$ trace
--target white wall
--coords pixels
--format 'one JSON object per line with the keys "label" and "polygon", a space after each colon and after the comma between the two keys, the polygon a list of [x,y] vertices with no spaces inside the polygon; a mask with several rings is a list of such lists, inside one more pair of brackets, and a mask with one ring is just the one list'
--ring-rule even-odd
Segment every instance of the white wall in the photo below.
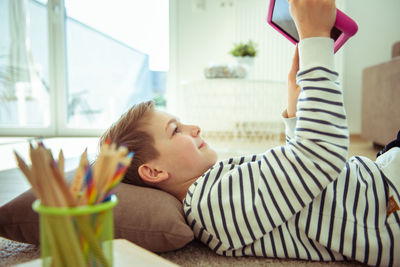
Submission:
{"label": "white wall", "polygon": [[[174,4],[170,6],[174,9],[170,14],[175,21],[171,26],[171,73],[173,77],[170,77],[169,92],[173,112],[175,112],[174,106],[179,105],[179,97],[175,97],[181,80],[203,79],[203,69],[212,60],[223,62],[231,60],[227,52],[235,41],[237,28],[235,24],[235,6],[252,5],[257,1],[251,0],[204,0],[205,10],[196,11],[192,9],[193,0],[171,0]],[[343,11],[355,19],[359,26],[359,32],[346,43],[337,54],[336,59],[338,70],[341,74],[341,79],[344,89],[345,103],[349,120],[350,131],[354,134],[361,133],[361,96],[362,70],[366,67],[383,62],[391,58],[391,47],[395,41],[400,41],[400,0],[337,0],[337,6]],[[269,27],[265,24],[265,31],[270,31]],[[265,23],[264,19],[259,23]],[[228,4],[232,2],[232,7]],[[240,5],[236,4],[240,1]],[[286,56],[283,60],[287,60]]]}
{"label": "white wall", "polygon": [[[181,111],[182,81],[198,81],[204,79],[204,69],[211,63],[229,64],[236,61],[229,53],[235,43],[253,40],[258,44],[258,53],[252,69],[252,77],[257,80],[280,81],[285,81],[293,52],[295,47],[266,23],[267,7],[270,2],[263,0],[170,0],[170,27],[171,40],[170,51],[170,65],[168,91],[168,111],[173,113]],[[196,9],[192,7],[194,2],[204,2],[204,9]]]}
{"label": "white wall", "polygon": [[178,0],[178,17],[177,34],[178,50],[178,63],[177,70],[181,79],[188,80],[197,79],[203,76],[204,67],[211,61],[222,62],[229,59],[227,47],[231,47],[234,39],[235,30],[234,17],[234,7],[227,6],[221,7],[219,0],[205,1],[205,10],[192,10],[192,0]]}
{"label": "white wall", "polygon": [[361,129],[361,108],[362,86],[362,70],[366,67],[381,63],[391,58],[392,46],[396,41],[400,41],[400,0],[385,0],[381,1],[375,0],[351,0],[345,2],[345,12],[355,19],[359,27],[358,33],[344,46],[344,75],[343,80],[345,103],[349,120],[349,125],[351,133],[360,133]]}
{"label": "white wall", "polygon": [[[170,0],[170,66],[168,78],[168,88],[167,92],[168,104],[168,111],[175,114],[181,110],[182,94],[180,94],[180,84],[182,80],[196,80],[203,76],[203,69],[209,62],[212,59],[217,61],[226,60],[228,57],[226,46],[232,44],[234,33],[233,14],[235,10],[231,7],[220,7],[220,1],[212,0],[204,0],[205,8],[202,10],[193,9],[193,0]],[[210,42],[215,40],[219,42]]]}

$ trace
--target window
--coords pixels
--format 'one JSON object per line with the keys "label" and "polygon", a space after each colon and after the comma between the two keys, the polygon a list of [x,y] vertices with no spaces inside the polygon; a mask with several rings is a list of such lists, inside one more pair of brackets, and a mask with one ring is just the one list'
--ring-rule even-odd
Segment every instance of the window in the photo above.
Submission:
{"label": "window", "polygon": [[[1,134],[26,135],[98,135],[132,105],[141,101],[153,99],[159,107],[165,106],[166,74],[168,70],[169,32],[169,4],[167,0],[117,0],[113,1],[101,0],[50,0],[46,1],[0,0],[0,51],[6,51],[0,58],[1,75],[0,100],[0,126]],[[15,24],[16,33],[22,33],[14,37],[8,28]],[[14,4],[17,12],[11,12]],[[14,13],[20,17],[13,19]],[[48,20],[52,21],[51,25],[46,24]],[[28,34],[23,34],[26,27]]]}
{"label": "window", "polygon": [[[67,15],[66,24],[67,64],[67,82],[68,86],[67,95],[67,126],[77,128],[103,128],[108,126],[133,104],[150,99],[159,99],[164,97],[166,72],[168,68],[168,59],[159,55],[168,55],[168,1],[162,0],[143,1],[139,0],[130,1],[122,0],[109,1],[103,0],[90,0],[86,1],[72,0],[65,1]],[[162,106],[166,101],[157,101]]]}

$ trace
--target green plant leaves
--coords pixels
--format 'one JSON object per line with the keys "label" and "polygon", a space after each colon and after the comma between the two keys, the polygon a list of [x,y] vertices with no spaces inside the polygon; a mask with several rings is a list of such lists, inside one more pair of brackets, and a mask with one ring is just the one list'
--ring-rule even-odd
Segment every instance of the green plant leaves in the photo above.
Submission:
{"label": "green plant leaves", "polygon": [[257,44],[251,40],[250,40],[246,43],[242,43],[242,42],[234,44],[234,48],[228,53],[235,57],[246,57],[244,56],[255,57],[257,54]]}

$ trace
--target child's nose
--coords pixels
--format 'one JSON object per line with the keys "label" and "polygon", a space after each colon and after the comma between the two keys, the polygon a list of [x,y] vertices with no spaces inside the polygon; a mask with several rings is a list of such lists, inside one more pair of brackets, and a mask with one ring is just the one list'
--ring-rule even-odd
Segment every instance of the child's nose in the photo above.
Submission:
{"label": "child's nose", "polygon": [[193,126],[193,128],[191,132],[191,133],[193,137],[197,137],[200,133],[200,127],[196,126]]}

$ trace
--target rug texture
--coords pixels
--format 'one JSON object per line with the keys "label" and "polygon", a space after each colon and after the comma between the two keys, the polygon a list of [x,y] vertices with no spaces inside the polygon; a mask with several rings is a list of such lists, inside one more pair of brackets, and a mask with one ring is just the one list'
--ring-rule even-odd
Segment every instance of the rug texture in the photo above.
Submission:
{"label": "rug texture", "polygon": [[[182,266],[210,267],[214,266],[223,267],[232,266],[239,267],[258,266],[279,267],[283,266],[310,267],[325,267],[329,266],[340,267],[359,267],[364,265],[354,262],[315,262],[295,260],[283,260],[266,258],[248,257],[228,257],[218,256],[198,241],[193,241],[183,248],[175,251],[164,253],[159,253],[159,255],[170,261]],[[0,267],[12,266],[36,259],[40,257],[40,250],[38,246],[21,243],[2,238],[0,236]]]}
{"label": "rug texture", "polygon": [[37,246],[29,244],[21,243],[2,238],[0,236],[0,267],[10,266],[22,263],[39,258],[40,256],[40,250]]}
{"label": "rug texture", "polygon": [[280,267],[322,267],[332,266],[335,267],[350,267],[352,266],[357,267],[366,266],[356,262],[316,262],[297,260],[284,260],[271,258],[253,257],[228,257],[220,256],[211,251],[207,246],[196,240],[179,250],[160,254],[159,255],[181,266],[193,267],[191,266],[202,267],[207,267],[211,266],[220,267],[230,267],[234,266],[243,267],[257,266]]}

